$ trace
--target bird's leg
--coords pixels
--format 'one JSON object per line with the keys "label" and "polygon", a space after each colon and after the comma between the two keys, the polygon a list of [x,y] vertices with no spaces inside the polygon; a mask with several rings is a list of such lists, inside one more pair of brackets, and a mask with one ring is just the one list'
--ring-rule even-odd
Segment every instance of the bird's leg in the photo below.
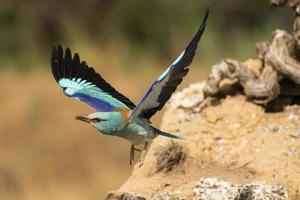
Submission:
{"label": "bird's leg", "polygon": [[135,151],[141,152],[141,150],[134,147],[136,146],[132,145],[131,144],[130,153],[130,165],[132,166],[134,161],[135,155]]}
{"label": "bird's leg", "polygon": [[145,142],[144,147],[142,151],[141,157],[140,158],[139,167],[142,167],[143,165],[144,160],[146,155],[148,144],[148,142]]}
{"label": "bird's leg", "polygon": [[144,146],[143,151],[147,150],[148,144],[148,142],[145,142]]}

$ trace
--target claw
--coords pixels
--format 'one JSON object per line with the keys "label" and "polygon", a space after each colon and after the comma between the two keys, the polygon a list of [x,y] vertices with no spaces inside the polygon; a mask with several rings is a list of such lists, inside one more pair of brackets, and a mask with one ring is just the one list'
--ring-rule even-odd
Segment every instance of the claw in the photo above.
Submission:
{"label": "claw", "polygon": [[141,154],[141,155],[138,166],[139,166],[139,168],[143,166],[143,161],[146,155],[147,148],[148,146],[148,142],[145,142],[143,150],[137,148],[136,149],[134,145],[131,145],[130,152],[130,165],[132,166],[134,162],[135,155],[135,151],[140,152]]}
{"label": "claw", "polygon": [[146,157],[147,150],[148,144],[148,142],[145,142],[144,146],[140,159],[138,166],[140,168],[143,166],[145,157]]}
{"label": "claw", "polygon": [[131,144],[130,153],[130,165],[132,166],[134,162],[135,155],[135,151],[142,152],[140,149],[134,147],[136,146],[132,145]]}
{"label": "claw", "polygon": [[138,165],[139,169],[140,168],[143,166],[144,162],[142,161],[140,161]]}

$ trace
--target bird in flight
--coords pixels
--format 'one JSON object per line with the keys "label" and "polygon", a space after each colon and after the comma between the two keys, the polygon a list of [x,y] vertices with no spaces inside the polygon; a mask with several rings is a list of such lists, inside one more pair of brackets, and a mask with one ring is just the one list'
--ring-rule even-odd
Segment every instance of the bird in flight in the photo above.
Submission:
{"label": "bird in flight", "polygon": [[94,108],[96,112],[86,115],[77,116],[76,119],[89,123],[100,132],[106,135],[121,137],[130,141],[131,145],[130,154],[130,163],[132,166],[135,151],[141,151],[134,146],[144,144],[144,150],[146,150],[148,142],[160,135],[163,136],[176,139],[184,139],[179,136],[162,131],[156,128],[151,125],[150,118],[157,112],[161,110],[188,72],[199,42],[204,31],[209,13],[209,5],[204,15],[201,25],[193,38],[186,48],[172,64],[154,82],[137,105],[137,106],[129,99],[120,93],[102,78],[92,67],[88,66],[85,61],[81,61],[78,53],[72,54],[69,48],[64,49],[59,45],[55,45],[52,52],[51,63],[52,72],[54,77],[66,96],[81,100]]}

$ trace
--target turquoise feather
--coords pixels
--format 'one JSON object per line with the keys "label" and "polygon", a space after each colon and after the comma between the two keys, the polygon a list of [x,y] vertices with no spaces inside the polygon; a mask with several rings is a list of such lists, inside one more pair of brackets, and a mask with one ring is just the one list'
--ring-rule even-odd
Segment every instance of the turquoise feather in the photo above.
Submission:
{"label": "turquoise feather", "polygon": [[76,118],[92,125],[97,130],[105,135],[116,136],[126,139],[132,144],[130,159],[131,163],[134,157],[135,145],[146,144],[159,135],[175,139],[183,139],[182,137],[161,131],[151,125],[150,118],[164,106],[183,79],[187,74],[189,70],[189,66],[192,62],[198,45],[206,26],[206,22],[208,18],[210,5],[209,5],[206,11],[200,27],[191,41],[185,49],[177,58],[154,82],[140,101],[137,106],[125,96],[118,92],[99,75],[93,68],[88,66],[85,62],[81,62],[78,54],[76,52],[73,57],[69,48],[67,48],[64,53],[61,46],[55,46],[52,53],[51,62],[52,72],[55,79],[62,88],[66,96],[75,98],[81,100],[94,108],[98,111],[87,116],[78,116]]}
{"label": "turquoise feather", "polygon": [[126,122],[127,120],[123,118],[122,112],[97,112],[85,117],[91,119],[101,119],[100,122],[91,123],[92,126],[105,135],[116,136],[129,140],[133,145],[139,145],[151,140],[160,135],[176,139],[184,139],[180,137],[172,134],[163,132],[153,127],[146,121],[141,120],[137,120],[133,122]]}

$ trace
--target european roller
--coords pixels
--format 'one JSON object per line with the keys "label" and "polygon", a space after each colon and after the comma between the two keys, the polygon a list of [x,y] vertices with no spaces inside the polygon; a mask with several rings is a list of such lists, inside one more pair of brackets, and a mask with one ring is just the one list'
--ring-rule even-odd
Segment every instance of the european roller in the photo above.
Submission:
{"label": "european roller", "polygon": [[86,115],[77,116],[76,119],[83,121],[91,125],[98,131],[105,135],[116,136],[126,139],[131,143],[130,156],[130,165],[134,160],[134,155],[135,151],[141,151],[134,146],[144,144],[144,150],[146,150],[148,142],[160,135],[175,139],[182,139],[182,137],[159,130],[151,125],[150,119],[156,112],[160,111],[187,74],[189,70],[189,66],[192,62],[194,56],[199,42],[205,29],[207,19],[209,15],[209,5],[204,15],[201,25],[191,41],[185,49],[179,56],[154,82],[136,106],[129,98],[123,95],[102,78],[92,67],[88,66],[85,61],[81,61],[78,53],[72,54],[69,48],[64,49],[59,45],[53,47],[51,59],[51,65],[53,76],[63,91],[66,96],[81,100],[94,108],[96,112]]}

